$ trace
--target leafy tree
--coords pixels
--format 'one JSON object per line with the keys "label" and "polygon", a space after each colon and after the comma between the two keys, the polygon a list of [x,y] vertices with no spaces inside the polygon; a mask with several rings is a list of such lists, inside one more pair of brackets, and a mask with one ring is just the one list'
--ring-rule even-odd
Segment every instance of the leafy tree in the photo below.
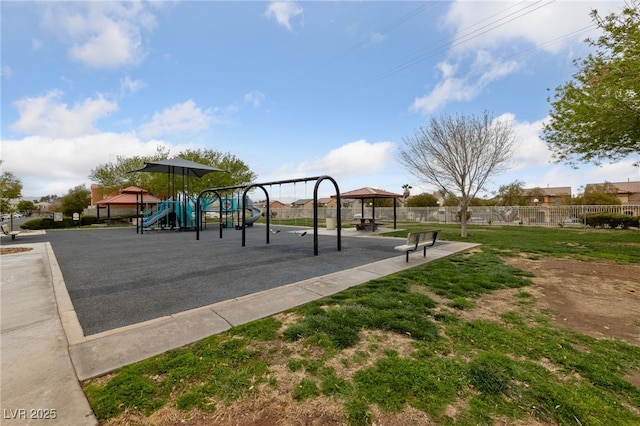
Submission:
{"label": "leafy tree", "polygon": [[509,184],[500,186],[498,190],[497,196],[498,200],[498,204],[504,206],[524,206],[528,204],[528,199],[525,195],[524,190],[524,182],[517,180]]}
{"label": "leafy tree", "polygon": [[[170,196],[169,191],[168,177],[166,173],[132,172],[143,168],[145,163],[169,159],[169,151],[163,147],[159,147],[154,155],[143,157],[117,157],[116,163],[109,163],[100,165],[91,171],[89,178],[103,187],[103,191],[107,194],[128,186],[136,186],[146,189],[151,193],[165,199]],[[247,184],[255,180],[256,176],[245,163],[229,153],[224,154],[208,149],[201,150],[187,150],[176,156],[191,161],[225,170],[227,173],[210,173],[200,178],[190,178],[185,190],[191,196],[195,195],[205,188],[221,187]],[[176,182],[176,187],[182,183]]]}
{"label": "leafy tree", "polygon": [[169,157],[169,151],[162,146],[158,146],[155,154],[147,156],[142,156],[126,157],[118,156],[115,163],[108,163],[100,165],[90,172],[89,179],[97,183],[102,187],[103,195],[107,195],[129,186],[136,186],[148,190],[153,194],[162,197],[167,197],[167,179],[166,175],[162,176],[158,173],[151,173],[131,172],[140,169],[144,167],[145,163],[156,161],[164,160]]}
{"label": "leafy tree", "polygon": [[525,205],[532,205],[534,206],[542,203],[544,199],[544,194],[545,194],[543,189],[539,187],[536,187],[525,191],[526,201]]}
{"label": "leafy tree", "polygon": [[69,190],[69,191],[61,200],[61,209],[63,213],[68,216],[72,215],[74,213],[80,213],[91,204],[91,192],[83,185],[79,185]]}
{"label": "leafy tree", "polygon": [[204,189],[209,188],[243,185],[253,182],[257,179],[257,175],[251,171],[248,165],[235,156],[229,153],[222,153],[208,149],[203,149],[199,150],[188,150],[178,155],[180,157],[190,161],[208,165],[224,170],[227,173],[211,173],[207,174],[200,179],[193,179],[190,194],[195,195]]}
{"label": "leafy tree", "polygon": [[404,139],[404,146],[400,149],[399,160],[407,169],[428,184],[435,185],[457,200],[460,206],[461,228],[461,236],[467,237],[467,211],[471,201],[484,186],[490,177],[504,170],[513,153],[515,141],[511,124],[503,121],[495,120],[487,111],[482,116],[466,115],[431,117],[429,127],[422,127],[411,137]]}
{"label": "leafy tree", "polygon": [[460,204],[459,198],[452,194],[448,194],[445,192],[446,193],[442,194],[444,198],[443,197],[442,206],[445,207],[458,207]]}
{"label": "leafy tree", "polygon": [[34,205],[33,201],[27,200],[22,200],[18,203],[17,208],[18,210],[24,212],[28,215],[30,215],[33,211],[37,209],[35,203]]}
{"label": "leafy tree", "polygon": [[486,206],[490,205],[490,202],[487,200],[483,198],[477,197],[473,197],[470,202],[470,206]]}
{"label": "leafy tree", "polygon": [[18,178],[11,172],[5,171],[0,178],[0,205],[1,211],[6,212],[10,210],[9,200],[21,197],[22,185],[21,180]]}
{"label": "leafy tree", "polygon": [[576,196],[573,200],[574,204],[583,205],[620,205],[621,201],[617,196],[618,187],[608,182],[600,184],[587,185],[583,193]]}
{"label": "leafy tree", "polygon": [[58,196],[54,194],[49,194],[51,195],[47,195],[40,198],[39,202],[45,202],[52,203],[58,199]]}
{"label": "leafy tree", "polygon": [[556,89],[550,115],[551,119],[544,127],[543,138],[552,151],[556,161],[574,165],[578,162],[600,164],[603,160],[612,161],[640,153],[640,19],[639,2],[631,0],[619,15],[613,14],[601,18],[595,9],[591,14],[593,20],[604,32],[597,40],[589,39],[585,41],[596,50],[585,59],[573,61],[579,70],[573,76],[573,80]]}
{"label": "leafy tree", "polygon": [[410,197],[407,201],[407,207],[434,207],[438,206],[438,199],[434,195],[426,193]]}

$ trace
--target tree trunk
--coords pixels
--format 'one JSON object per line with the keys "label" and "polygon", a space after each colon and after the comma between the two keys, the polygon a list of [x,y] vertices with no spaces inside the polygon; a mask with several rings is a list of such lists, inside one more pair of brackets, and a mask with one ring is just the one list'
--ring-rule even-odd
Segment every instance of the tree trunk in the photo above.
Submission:
{"label": "tree trunk", "polygon": [[461,231],[461,237],[467,237],[467,216],[468,206],[464,205],[461,205],[460,208]]}

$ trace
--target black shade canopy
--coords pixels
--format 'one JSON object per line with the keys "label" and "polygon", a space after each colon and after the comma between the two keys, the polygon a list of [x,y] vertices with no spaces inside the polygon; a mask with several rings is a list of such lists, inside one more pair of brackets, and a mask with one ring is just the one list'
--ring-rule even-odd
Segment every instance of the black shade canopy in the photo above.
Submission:
{"label": "black shade canopy", "polygon": [[200,178],[206,174],[213,172],[225,172],[225,170],[202,164],[193,162],[182,158],[176,157],[176,158],[146,163],[144,168],[132,171],[133,172],[153,172],[166,173],[187,176],[195,176]]}

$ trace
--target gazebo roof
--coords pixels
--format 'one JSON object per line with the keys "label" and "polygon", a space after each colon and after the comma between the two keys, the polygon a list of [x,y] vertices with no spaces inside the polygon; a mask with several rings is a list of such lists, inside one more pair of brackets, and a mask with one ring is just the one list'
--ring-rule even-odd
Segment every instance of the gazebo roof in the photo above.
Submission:
{"label": "gazebo roof", "polygon": [[359,199],[382,198],[403,198],[403,195],[386,191],[384,190],[367,187],[343,193],[340,194],[341,198],[346,199]]}
{"label": "gazebo roof", "polygon": [[134,186],[130,186],[120,191],[120,194],[112,197],[101,200],[95,203],[97,205],[134,205],[139,201],[137,198],[137,194],[143,193],[143,202],[148,203],[157,203],[161,201],[161,199],[152,195],[149,195],[148,191]]}
{"label": "gazebo roof", "polygon": [[130,186],[126,188],[119,191],[121,193],[119,194],[129,193],[138,194],[141,192],[145,193],[143,194],[147,194],[150,192],[147,190],[143,189],[136,186]]}

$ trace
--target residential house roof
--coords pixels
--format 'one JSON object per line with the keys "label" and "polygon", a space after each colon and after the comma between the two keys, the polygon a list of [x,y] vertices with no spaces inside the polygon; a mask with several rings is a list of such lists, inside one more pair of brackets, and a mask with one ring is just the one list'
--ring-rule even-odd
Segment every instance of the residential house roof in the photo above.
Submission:
{"label": "residential house roof", "polygon": [[310,203],[313,203],[313,199],[301,199],[294,201],[292,204],[292,206],[297,207],[306,205]]}
{"label": "residential house roof", "polygon": [[571,195],[571,186],[567,187],[549,187],[531,188],[523,189],[524,195],[528,195],[534,191],[542,191],[542,195],[547,196],[554,196]]}
{"label": "residential house roof", "polygon": [[[618,193],[640,193],[640,181],[629,181],[625,182],[606,182],[614,186],[618,189]],[[592,186],[605,184],[601,183],[599,184],[586,184],[585,188]]]}

